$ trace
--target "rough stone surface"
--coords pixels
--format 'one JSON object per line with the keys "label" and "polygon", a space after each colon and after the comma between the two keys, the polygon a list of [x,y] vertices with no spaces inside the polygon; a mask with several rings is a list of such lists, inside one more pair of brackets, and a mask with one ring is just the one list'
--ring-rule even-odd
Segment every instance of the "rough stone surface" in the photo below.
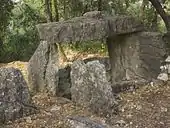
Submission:
{"label": "rough stone surface", "polygon": [[161,80],[165,82],[168,81],[168,74],[166,73],[160,73],[157,78],[157,79]]}
{"label": "rough stone surface", "polygon": [[36,50],[34,54],[29,61],[28,68],[28,77],[29,85],[32,91],[35,92],[48,92],[54,95],[57,93],[58,89],[58,52],[56,47],[55,44],[50,44],[45,41],[42,41]]}
{"label": "rough stone surface", "polygon": [[118,82],[114,83],[114,86],[112,86],[112,89],[114,93],[119,93],[125,91],[134,91],[134,90],[139,88],[140,87],[148,84],[149,82],[149,81],[142,79],[141,80],[137,80],[123,81]]}
{"label": "rough stone surface", "polygon": [[31,104],[31,100],[29,92],[28,87],[25,80],[24,80],[23,76],[19,70],[18,69],[10,68],[1,68],[0,71],[0,123],[4,123],[8,121],[12,121],[18,118],[29,115],[34,113],[36,109],[36,107]]}
{"label": "rough stone surface", "polygon": [[140,31],[144,30],[143,29],[143,25],[138,21],[134,18],[125,16],[113,16],[115,17],[107,16],[103,16],[103,14],[99,12],[88,12],[82,17],[77,17],[70,20],[65,21],[57,22],[42,24],[37,25],[38,30],[40,35],[40,39],[42,40],[46,40],[51,43],[62,42],[82,41],[95,40],[104,39],[108,37],[108,36],[112,36],[120,34],[125,34]]}
{"label": "rough stone surface", "polygon": [[170,64],[167,65],[168,74],[170,74]]}
{"label": "rough stone surface", "polygon": [[67,118],[67,120],[69,128],[112,128],[114,127],[110,127],[109,125],[99,122],[96,122],[87,117],[75,116],[76,117],[71,116]]}
{"label": "rough stone surface", "polygon": [[101,63],[99,64],[103,64],[105,67],[107,80],[110,82],[111,82],[111,66],[109,57],[91,57],[93,58],[88,58],[83,60],[85,64],[91,61],[96,61],[97,60]]}
{"label": "rough stone surface", "polygon": [[168,56],[165,61],[165,62],[170,63],[170,56]]}
{"label": "rough stone surface", "polygon": [[72,100],[76,103],[88,108],[90,108],[94,113],[103,114],[113,114],[115,105],[116,105],[115,98],[113,95],[111,85],[107,80],[105,66],[98,61],[94,61],[88,62],[86,65],[83,61],[79,60],[80,61],[75,61],[72,66],[71,75],[71,80],[72,84],[71,91]]}
{"label": "rough stone surface", "polygon": [[110,59],[112,70],[112,79],[113,85],[115,82],[119,82],[123,80],[136,80],[141,79],[152,80],[152,77],[156,79],[160,71],[160,66],[164,56],[166,53],[163,40],[162,39],[162,35],[158,33],[150,32],[140,32],[138,33],[134,33],[130,35],[126,35],[118,36],[113,39],[108,39],[107,42]]}
{"label": "rough stone surface", "polygon": [[[68,64],[68,66],[59,68],[59,73],[58,71],[59,77],[59,81],[58,85],[59,91],[59,96],[65,97],[71,99],[71,94],[70,90],[72,83],[71,85],[70,71],[71,73],[71,68]],[[105,66],[107,79],[110,83],[111,81],[111,67],[110,62],[108,57],[91,57],[93,58],[88,58],[83,60],[85,64],[91,61],[97,60],[102,64]]]}
{"label": "rough stone surface", "polygon": [[47,92],[53,95],[62,96],[68,98],[72,97],[70,95],[71,82],[70,77],[70,70],[71,70],[70,66],[63,67],[59,67],[58,52],[56,47],[55,44],[50,44],[45,41],[42,41],[39,46],[30,60],[28,66],[28,79],[29,85],[33,94],[37,92]]}

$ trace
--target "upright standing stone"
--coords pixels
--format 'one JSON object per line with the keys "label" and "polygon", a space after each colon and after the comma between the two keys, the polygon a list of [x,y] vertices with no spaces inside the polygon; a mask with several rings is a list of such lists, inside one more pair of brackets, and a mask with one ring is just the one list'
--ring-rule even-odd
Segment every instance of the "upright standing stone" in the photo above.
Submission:
{"label": "upright standing stone", "polygon": [[82,61],[77,61],[73,63],[71,73],[71,80],[72,84],[71,91],[72,100],[76,103],[82,105],[82,106],[90,108],[93,112],[101,114],[111,114],[115,111],[114,107],[116,104],[115,99],[113,95],[111,85],[108,81],[106,75],[105,65],[99,63],[99,61],[93,61],[89,62],[86,64]]}
{"label": "upright standing stone", "polygon": [[0,71],[0,123],[3,123],[8,121],[12,121],[18,118],[20,118],[24,116],[27,116],[34,113],[35,111],[35,105],[34,107],[31,103],[31,99],[26,81],[24,80],[23,76],[19,70],[18,69],[10,68],[1,68]]}
{"label": "upright standing stone", "polygon": [[160,71],[160,66],[164,56],[166,53],[165,49],[164,42],[162,39],[162,35],[160,33],[152,32],[141,32],[139,33],[135,33],[127,35],[121,35],[114,38],[110,38],[107,42],[110,59],[112,70],[112,80],[113,84],[116,82],[120,82],[123,80],[127,81],[132,80],[137,80],[141,79],[152,80],[152,77],[156,79]]}
{"label": "upright standing stone", "polygon": [[35,92],[48,92],[54,95],[55,95],[58,90],[58,55],[57,46],[56,48],[55,44],[49,44],[48,42],[44,41],[42,41],[39,45],[34,54],[29,61],[28,68],[28,79],[29,85],[32,91]]}

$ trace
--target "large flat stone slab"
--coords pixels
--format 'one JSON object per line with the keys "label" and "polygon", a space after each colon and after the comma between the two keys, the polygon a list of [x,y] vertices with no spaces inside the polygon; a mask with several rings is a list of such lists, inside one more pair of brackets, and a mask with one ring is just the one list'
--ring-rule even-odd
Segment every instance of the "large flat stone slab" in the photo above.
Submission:
{"label": "large flat stone slab", "polygon": [[89,12],[83,16],[81,17],[77,17],[70,20],[58,22],[49,23],[41,24],[37,25],[37,26],[41,40],[45,40],[52,43],[61,42],[84,41],[104,39],[110,36],[113,36],[121,34],[125,34],[140,31],[144,30],[143,29],[143,25],[138,21],[134,18],[126,16],[112,16],[114,17],[104,15],[100,12],[97,11],[93,12]]}

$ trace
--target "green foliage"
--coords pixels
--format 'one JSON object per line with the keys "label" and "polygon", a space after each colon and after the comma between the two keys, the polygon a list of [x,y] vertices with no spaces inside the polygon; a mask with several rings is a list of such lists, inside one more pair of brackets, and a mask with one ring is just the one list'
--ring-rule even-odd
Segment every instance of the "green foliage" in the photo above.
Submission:
{"label": "green foliage", "polygon": [[6,26],[7,27],[9,23],[9,19],[11,14],[11,10],[13,9],[13,2],[10,0],[1,0],[0,5],[0,37],[1,39],[4,35],[6,30]]}
{"label": "green foliage", "polygon": [[[38,33],[36,29],[36,23],[37,25],[39,21],[42,20],[38,12],[25,3],[18,3],[13,10],[13,15],[11,20],[10,21],[10,25],[8,29],[6,39],[5,41],[3,54],[1,54],[1,60],[5,61],[18,60],[28,60],[31,56],[35,50],[39,42],[38,35]],[[9,59],[6,59],[7,58]]]}
{"label": "green foliage", "polygon": [[[9,42],[5,43],[4,47],[5,47],[4,55],[2,55],[2,59],[3,58],[6,60],[1,59],[4,61],[19,60],[23,60],[28,61],[30,57],[31,57],[35,50],[39,42],[38,38],[37,38],[38,36],[36,31],[32,31],[30,30],[23,34],[21,33],[11,34],[13,33],[9,34],[9,35],[7,39],[7,41]],[[9,59],[6,59],[7,58]]]}
{"label": "green foliage", "polygon": [[105,42],[97,41],[87,41],[83,42],[73,42],[72,44],[66,45],[64,46],[67,47],[68,47],[75,51],[90,53],[95,54],[95,53],[99,53],[103,55],[106,55],[107,53],[107,47]]}
{"label": "green foliage", "polygon": [[[31,57],[37,46],[39,42],[38,33],[36,29],[37,24],[46,22],[46,17],[44,12],[45,8],[44,4],[45,4],[44,0],[23,0],[19,2],[14,4],[11,0],[1,0],[0,9],[0,40],[3,36],[4,42],[3,47],[4,48],[0,47],[0,61],[23,60],[27,60]],[[102,11],[111,14],[118,14],[129,15],[141,20],[149,31],[155,24],[158,31],[163,32],[165,31],[165,26],[160,17],[155,13],[155,9],[148,0],[102,0]],[[90,11],[98,10],[98,0],[57,0],[57,7],[59,18],[60,20],[64,20],[78,16],[82,16],[85,12]],[[74,44],[74,43],[69,46],[74,50],[77,50],[81,52],[98,53],[105,54],[107,51],[105,43],[101,43],[100,41],[94,41],[94,43],[90,42],[83,42]],[[166,0],[165,7],[166,5],[166,12],[170,13],[170,1]],[[54,7],[54,0],[51,0],[52,4],[52,13],[54,18],[56,13]],[[12,14],[11,12],[12,9]]]}

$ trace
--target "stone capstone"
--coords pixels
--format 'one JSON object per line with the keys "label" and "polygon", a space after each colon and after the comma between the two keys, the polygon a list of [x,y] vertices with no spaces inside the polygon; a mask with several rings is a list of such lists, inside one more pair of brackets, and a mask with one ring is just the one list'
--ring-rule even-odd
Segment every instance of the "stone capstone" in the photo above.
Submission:
{"label": "stone capstone", "polygon": [[32,92],[48,92],[54,95],[58,92],[58,78],[59,80],[58,73],[58,53],[57,49],[56,44],[50,44],[45,41],[42,41],[39,45],[35,52],[29,61],[28,68],[28,81]]}
{"label": "stone capstone", "polygon": [[107,16],[98,11],[94,11],[92,12],[88,12],[81,17],[77,17],[66,21],[56,22],[41,24],[37,25],[38,31],[39,31],[40,39],[48,41],[50,43],[58,43],[69,42],[84,41],[95,40],[106,39],[107,37],[111,37],[115,35],[131,33],[140,31],[144,30],[144,28],[141,22],[132,17],[124,16]]}
{"label": "stone capstone", "polygon": [[0,71],[0,123],[4,123],[8,121],[13,121],[24,116],[27,116],[36,112],[36,107],[31,103],[31,99],[26,81],[25,81],[21,72],[20,71],[20,70],[13,68],[1,68]]}
{"label": "stone capstone", "polygon": [[72,85],[71,90],[71,95],[72,101],[73,101],[77,104],[81,105],[88,108],[95,113],[102,114],[113,114],[115,110],[115,106],[117,105],[115,98],[112,92],[111,83],[109,83],[107,79],[106,74],[105,66],[98,61],[92,61],[85,64],[83,61],[79,60],[73,63],[71,67],[71,81]]}

